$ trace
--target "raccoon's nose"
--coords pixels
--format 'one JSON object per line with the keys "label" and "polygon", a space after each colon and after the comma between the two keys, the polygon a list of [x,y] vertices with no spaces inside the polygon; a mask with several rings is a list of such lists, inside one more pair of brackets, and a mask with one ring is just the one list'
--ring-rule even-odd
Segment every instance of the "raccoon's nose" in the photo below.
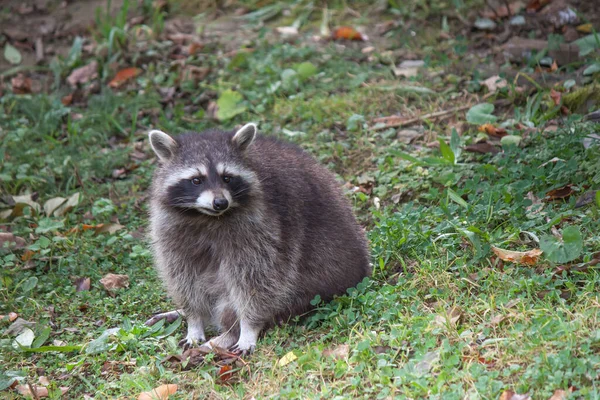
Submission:
{"label": "raccoon's nose", "polygon": [[214,210],[220,211],[225,210],[227,209],[229,204],[227,199],[223,198],[215,198],[213,202],[213,206]]}

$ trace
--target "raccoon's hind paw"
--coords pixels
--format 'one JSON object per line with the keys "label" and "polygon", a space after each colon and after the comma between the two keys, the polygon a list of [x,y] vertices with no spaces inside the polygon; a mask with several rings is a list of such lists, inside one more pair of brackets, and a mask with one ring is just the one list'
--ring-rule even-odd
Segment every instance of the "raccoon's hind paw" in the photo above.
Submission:
{"label": "raccoon's hind paw", "polygon": [[183,348],[184,351],[190,349],[190,348],[199,346],[200,343],[203,343],[207,340],[203,337],[197,338],[198,339],[194,338],[186,337],[179,342],[179,346]]}
{"label": "raccoon's hind paw", "polygon": [[241,344],[238,341],[238,343],[230,347],[229,350],[230,351],[235,354],[242,357],[248,356],[254,352],[256,346],[254,345],[249,345],[245,346]]}

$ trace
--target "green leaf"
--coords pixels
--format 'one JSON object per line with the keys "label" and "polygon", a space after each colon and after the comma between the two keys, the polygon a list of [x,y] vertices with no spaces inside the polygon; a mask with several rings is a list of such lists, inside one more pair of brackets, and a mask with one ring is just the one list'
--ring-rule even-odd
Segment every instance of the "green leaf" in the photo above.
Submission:
{"label": "green leaf", "polygon": [[450,146],[448,146],[444,140],[440,138],[438,138],[438,139],[440,146],[440,150],[444,159],[450,163],[453,164],[455,163],[455,156]]}
{"label": "green leaf", "polygon": [[0,372],[0,391],[4,390],[12,386],[15,381],[23,380],[26,376],[25,372],[19,371],[7,371],[5,372]]}
{"label": "green leaf", "polygon": [[579,47],[579,55],[583,57],[593,52],[595,49],[600,48],[600,37],[596,34],[591,34],[584,37],[574,41],[573,43]]}
{"label": "green leaf", "polygon": [[570,226],[562,230],[562,240],[550,235],[542,236],[540,240],[540,247],[544,252],[545,257],[550,261],[556,263],[565,263],[576,259],[581,255],[583,248],[583,239],[579,228],[575,226]]}
{"label": "green leaf", "polygon": [[586,68],[583,72],[584,77],[585,76],[592,75],[598,72],[600,72],[600,63],[594,63]]}
{"label": "green leaf", "polygon": [[466,209],[469,207],[465,200],[460,197],[456,192],[449,188],[447,189],[448,195],[448,197],[455,202]]}
{"label": "green leaf", "polygon": [[303,62],[296,67],[296,71],[300,77],[304,80],[310,78],[310,77],[315,75],[318,71],[316,66],[310,62]]}
{"label": "green leaf", "polygon": [[21,350],[27,353],[33,353],[56,352],[67,352],[80,351],[83,346],[79,345],[56,346],[42,346],[37,348],[33,348],[23,349]]}
{"label": "green leaf", "polygon": [[470,108],[466,115],[466,118],[469,123],[477,125],[481,125],[487,123],[495,122],[498,118],[492,114],[494,110],[494,105],[490,103],[481,103],[483,104],[478,104]]}
{"label": "green leaf", "polygon": [[501,144],[504,146],[508,146],[513,145],[518,146],[521,140],[521,137],[516,135],[508,135],[501,138]]}
{"label": "green leaf", "polygon": [[120,328],[112,328],[105,331],[97,338],[92,341],[86,346],[85,350],[86,354],[96,354],[100,353],[105,352],[110,349],[112,345],[109,341],[109,336],[114,335],[122,329]]}
{"label": "green leaf", "polygon": [[420,160],[409,154],[403,152],[397,151],[392,151],[393,154],[402,159],[412,162],[416,164],[420,164],[421,162]]}
{"label": "green leaf", "polygon": [[163,338],[169,336],[174,332],[178,330],[181,325],[183,318],[179,317],[172,323],[162,332],[156,335],[157,338]]}
{"label": "green leaf", "polygon": [[38,278],[36,277],[30,277],[21,284],[22,290],[26,293],[30,291],[37,286],[38,280]]}
{"label": "green leaf", "polygon": [[596,191],[595,198],[596,204],[600,209],[600,190]]}
{"label": "green leaf", "polygon": [[452,128],[452,131],[450,143],[450,148],[451,148],[454,155],[454,162],[457,163],[460,156],[462,151],[461,146],[461,141],[459,136],[455,128]]}
{"label": "green leaf", "polygon": [[230,119],[237,115],[246,111],[246,106],[242,105],[243,97],[240,93],[231,90],[227,90],[222,92],[217,102],[218,109],[217,110],[217,118],[222,121]]}
{"label": "green leaf", "polygon": [[45,327],[39,334],[32,343],[31,348],[40,348],[49,337],[51,332],[51,328],[49,327]]}
{"label": "green leaf", "polygon": [[54,220],[50,218],[43,218],[38,221],[38,226],[35,230],[35,234],[41,234],[56,231],[64,227],[64,223],[60,220]]}
{"label": "green leaf", "polygon": [[21,54],[15,47],[8,43],[6,43],[4,50],[4,57],[9,63],[14,64],[20,64],[22,60],[22,58]]}

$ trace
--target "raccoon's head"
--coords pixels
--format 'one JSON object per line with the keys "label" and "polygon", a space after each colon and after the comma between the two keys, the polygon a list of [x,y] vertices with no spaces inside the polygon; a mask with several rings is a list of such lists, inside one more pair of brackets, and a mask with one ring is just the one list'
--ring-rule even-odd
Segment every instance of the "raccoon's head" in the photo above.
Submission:
{"label": "raccoon's head", "polygon": [[185,134],[174,138],[159,130],[153,130],[149,132],[150,145],[160,160],[160,165],[154,180],[155,194],[160,197],[160,202],[183,213],[216,217],[248,203],[258,182],[255,173],[244,165],[244,155],[256,136],[256,124],[249,123],[234,133],[215,131]]}

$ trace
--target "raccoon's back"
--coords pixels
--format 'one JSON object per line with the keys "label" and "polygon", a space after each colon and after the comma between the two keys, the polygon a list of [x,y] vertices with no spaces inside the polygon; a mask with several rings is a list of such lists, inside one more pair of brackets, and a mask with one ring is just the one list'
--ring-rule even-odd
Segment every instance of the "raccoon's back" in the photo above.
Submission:
{"label": "raccoon's back", "polygon": [[303,290],[299,302],[309,302],[317,293],[326,300],[335,295],[343,294],[347,288],[354,286],[370,273],[368,247],[364,232],[355,219],[349,201],[344,195],[339,184],[332,173],[320,164],[310,155],[297,146],[266,137],[258,137],[250,154],[251,163],[259,178],[269,211],[275,213],[279,221],[282,252],[297,252],[297,260],[302,279],[301,286]]}

